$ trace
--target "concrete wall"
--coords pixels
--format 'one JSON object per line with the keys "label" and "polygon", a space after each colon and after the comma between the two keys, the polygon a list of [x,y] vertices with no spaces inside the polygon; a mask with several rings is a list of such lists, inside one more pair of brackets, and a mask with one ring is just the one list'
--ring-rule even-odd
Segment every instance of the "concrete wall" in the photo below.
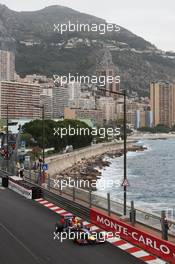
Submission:
{"label": "concrete wall", "polygon": [[74,151],[75,152],[60,155],[56,155],[51,157],[46,158],[46,163],[48,163],[49,167],[49,171],[50,176],[56,175],[57,174],[63,170],[71,166],[82,159],[87,159],[93,156],[100,155],[108,151],[119,149],[122,149],[123,147],[123,143],[121,142],[119,143],[113,142],[111,143],[105,143],[101,144],[93,145],[89,147]]}

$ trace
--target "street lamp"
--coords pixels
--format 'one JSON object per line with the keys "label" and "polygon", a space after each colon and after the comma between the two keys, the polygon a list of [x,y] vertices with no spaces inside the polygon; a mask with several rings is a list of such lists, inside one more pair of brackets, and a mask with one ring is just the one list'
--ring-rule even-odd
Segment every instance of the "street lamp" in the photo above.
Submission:
{"label": "street lamp", "polygon": [[6,110],[6,123],[7,121],[6,126],[6,133],[7,141],[6,139],[7,145],[7,150],[6,148],[7,154],[7,158],[6,156],[7,160],[7,172],[9,169],[9,108],[7,103]]}
{"label": "street lamp", "polygon": [[12,153],[10,153],[11,151],[11,147],[9,147],[9,126],[16,125],[16,123],[14,122],[9,122],[9,106],[7,103],[6,108],[6,156],[7,164],[6,168],[8,172],[10,168],[13,168],[13,166],[9,168],[9,162],[10,164],[11,166],[11,157]]}
{"label": "street lamp", "polygon": [[123,126],[124,150],[124,168],[123,183],[122,185],[124,189],[124,203],[123,212],[124,216],[126,216],[127,206],[126,202],[127,198],[127,188],[128,184],[127,177],[127,149],[126,144],[127,138],[127,134],[126,121],[127,123],[126,116],[126,93],[125,89],[124,92],[118,92],[104,89],[100,88],[96,88],[99,90],[113,94],[120,95],[124,97],[124,111]]}

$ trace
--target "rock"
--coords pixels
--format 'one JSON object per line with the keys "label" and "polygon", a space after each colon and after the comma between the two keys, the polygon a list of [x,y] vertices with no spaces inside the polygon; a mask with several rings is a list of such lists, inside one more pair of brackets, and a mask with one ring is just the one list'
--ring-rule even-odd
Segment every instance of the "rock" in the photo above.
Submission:
{"label": "rock", "polygon": [[[88,159],[84,159],[84,158],[77,162],[72,166],[70,168],[66,169],[60,173],[59,178],[63,178],[67,180],[71,177],[77,180],[80,180],[89,181],[89,184],[85,183],[85,189],[88,189],[91,181],[96,181],[101,178],[100,177],[101,173],[98,169],[104,169],[104,171],[106,167],[110,166],[111,162],[107,159],[119,157],[123,155],[123,149],[118,149],[114,151],[108,151],[108,152],[101,155],[94,156]],[[148,148],[142,146],[132,145],[127,148],[127,151],[143,151]],[[94,191],[97,188],[93,188]]]}

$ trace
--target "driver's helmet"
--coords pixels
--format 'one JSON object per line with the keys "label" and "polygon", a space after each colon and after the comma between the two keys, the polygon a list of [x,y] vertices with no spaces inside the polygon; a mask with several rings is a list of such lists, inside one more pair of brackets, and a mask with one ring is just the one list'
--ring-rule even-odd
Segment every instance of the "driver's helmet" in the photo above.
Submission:
{"label": "driver's helmet", "polygon": [[61,224],[65,225],[63,224],[65,224],[65,220],[63,216],[60,220]]}

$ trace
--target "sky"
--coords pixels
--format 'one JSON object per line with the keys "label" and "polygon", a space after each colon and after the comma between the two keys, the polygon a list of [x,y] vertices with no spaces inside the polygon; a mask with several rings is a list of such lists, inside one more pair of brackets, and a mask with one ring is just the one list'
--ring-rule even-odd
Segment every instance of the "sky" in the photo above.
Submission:
{"label": "sky", "polygon": [[69,7],[81,12],[87,13],[104,19],[108,22],[112,22],[117,24],[127,29],[149,41],[160,49],[169,51],[171,50],[175,50],[175,1],[173,0],[114,0],[89,0],[87,1],[79,0],[15,0],[0,0],[0,4],[4,4],[13,10],[20,11],[29,11],[38,10],[51,5],[60,5]]}

